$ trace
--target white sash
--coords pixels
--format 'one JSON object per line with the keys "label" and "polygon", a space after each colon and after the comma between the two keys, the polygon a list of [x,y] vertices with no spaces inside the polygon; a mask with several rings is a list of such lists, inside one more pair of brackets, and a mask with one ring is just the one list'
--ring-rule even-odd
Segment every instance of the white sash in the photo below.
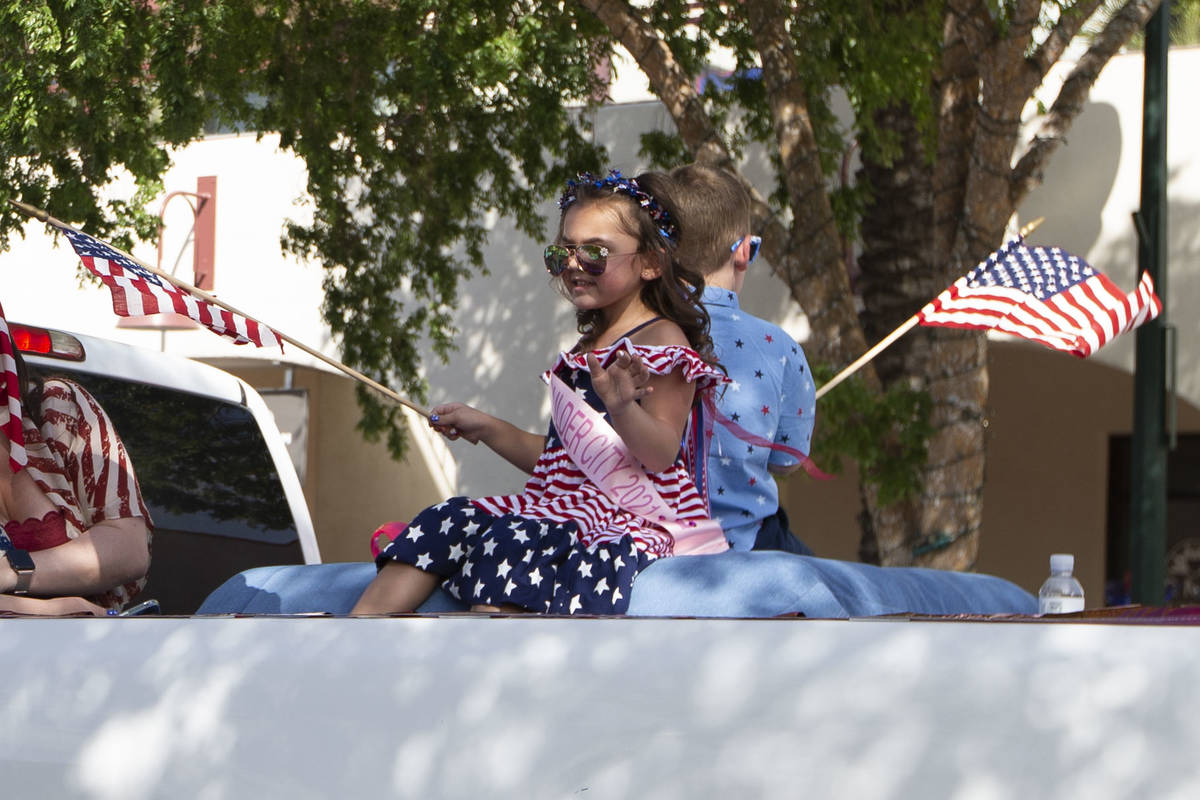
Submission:
{"label": "white sash", "polygon": [[599,412],[585,402],[557,376],[551,375],[552,418],[563,448],[582,472],[620,507],[662,527],[674,537],[674,555],[697,555],[723,552],[729,548],[719,523],[711,519],[679,521],[674,508],[663,500],[635,457],[631,454],[620,436]]}

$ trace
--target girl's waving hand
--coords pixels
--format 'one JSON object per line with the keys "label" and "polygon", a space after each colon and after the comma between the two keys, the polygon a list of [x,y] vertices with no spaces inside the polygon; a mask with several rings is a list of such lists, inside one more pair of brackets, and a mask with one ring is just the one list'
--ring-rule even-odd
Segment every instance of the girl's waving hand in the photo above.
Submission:
{"label": "girl's waving hand", "polygon": [[595,390],[601,397],[610,413],[615,415],[624,411],[628,405],[641,399],[652,392],[651,375],[639,355],[621,351],[615,357],[608,367],[601,367],[594,354],[587,354],[587,360]]}
{"label": "girl's waving hand", "polygon": [[[640,375],[645,367],[636,356],[632,358],[622,352],[606,367],[602,367],[594,355],[589,352],[587,359],[593,387],[607,408],[614,427],[633,455],[651,472],[660,472],[669,468],[677,457],[696,388],[678,371],[663,375]],[[638,389],[636,381],[646,379],[645,385]],[[640,369],[633,368],[635,360]]]}

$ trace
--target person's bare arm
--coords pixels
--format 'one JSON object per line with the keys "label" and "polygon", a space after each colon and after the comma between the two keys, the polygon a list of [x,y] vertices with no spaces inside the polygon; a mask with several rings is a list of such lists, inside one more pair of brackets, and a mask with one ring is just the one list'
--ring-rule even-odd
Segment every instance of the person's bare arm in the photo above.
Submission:
{"label": "person's bare arm", "polygon": [[648,471],[660,472],[670,467],[677,457],[696,387],[687,381],[679,371],[650,377],[648,383],[638,386],[637,370],[630,359],[618,357],[606,368],[602,368],[593,354],[587,356],[594,389],[605,404],[615,429],[631,452]]}
{"label": "person's bare arm", "polygon": [[[77,538],[58,546],[30,552],[35,568],[29,590],[30,594],[42,596],[85,595],[98,594],[142,577],[147,573],[150,560],[145,521],[139,517],[102,521]],[[17,581],[16,572],[5,562],[0,562],[0,593],[11,592]]]}
{"label": "person's bare arm", "polygon": [[72,597],[38,598],[0,594],[0,611],[6,611],[18,614],[44,616],[68,616],[86,613],[95,616],[107,616],[107,610],[80,597]]}
{"label": "person's bare arm", "polygon": [[524,431],[501,419],[459,402],[435,407],[429,425],[449,439],[454,440],[461,438],[473,444],[482,442],[507,461],[530,475],[545,445],[544,437]]}
{"label": "person's bare arm", "polygon": [[[100,520],[77,537],[57,546],[30,552],[35,568],[29,590],[30,594],[46,597],[99,594],[146,576],[150,561],[147,520],[138,516]],[[43,437],[63,443],[76,457],[105,458],[107,469],[129,469],[124,477],[137,497],[136,481],[116,432],[104,411],[87,392],[67,382],[63,386],[71,391],[65,396],[47,396],[43,401],[43,413],[53,409],[55,422],[42,428]],[[0,482],[0,520],[43,519],[55,506],[26,470],[13,474],[6,468],[11,442],[0,433],[0,457],[4,460],[3,478]],[[96,518],[107,500],[99,495],[101,482],[87,483],[79,473],[69,471],[79,503],[93,509],[92,518]],[[5,563],[0,561],[0,593],[10,592],[16,586],[16,573]],[[90,427],[90,439],[85,443],[76,422],[89,406],[94,413],[95,424]]]}

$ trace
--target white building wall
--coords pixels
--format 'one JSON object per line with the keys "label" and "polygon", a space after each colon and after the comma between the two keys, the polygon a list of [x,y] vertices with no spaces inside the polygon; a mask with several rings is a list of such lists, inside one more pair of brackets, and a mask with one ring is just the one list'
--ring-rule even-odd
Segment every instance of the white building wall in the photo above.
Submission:
{"label": "white building wall", "polygon": [[[213,137],[173,152],[173,165],[165,177],[166,191],[196,191],[198,176],[217,175],[215,296],[327,355],[337,355],[320,317],[322,269],[284,258],[279,245],[284,219],[306,220],[309,212],[296,201],[304,193],[305,171],[300,159],[279,152],[274,134],[257,141],[253,135]],[[98,335],[156,349],[164,345],[158,332],[116,329],[108,292],[96,281],[79,286],[76,257],[65,239],[55,244],[41,223],[29,222],[24,240],[14,239],[8,251],[0,253],[0,298],[10,319]],[[192,212],[184,198],[174,198],[167,206],[162,268],[170,273],[183,249],[175,274],[186,281],[192,281],[192,252],[185,240],[192,224]],[[183,355],[209,357],[254,355],[266,358],[279,357],[279,350],[254,352],[251,346],[240,347],[205,330],[168,332],[164,349]],[[152,266],[158,261],[155,242],[135,246],[133,255]],[[312,359],[293,348],[287,349],[287,358]],[[131,186],[117,185],[113,190],[131,192]],[[150,210],[158,213],[161,200]]]}
{"label": "white building wall", "polygon": [[[1068,133],[1067,140],[1048,165],[1042,185],[1032,192],[1020,209],[1020,223],[1044,216],[1047,221],[1029,237],[1034,244],[1054,244],[1081,256],[1127,291],[1134,289],[1140,275],[1136,235],[1131,215],[1140,207],[1142,127],[1143,54],[1131,53],[1115,57],[1101,74],[1085,108]],[[1168,96],[1168,321],[1179,329],[1179,394],[1194,403],[1200,403],[1200,366],[1193,355],[1200,339],[1200,183],[1200,148],[1196,133],[1200,128],[1200,104],[1195,103],[1196,85],[1200,80],[1200,47],[1178,47],[1170,50]],[[1135,336],[1124,336],[1102,349],[1092,359],[1132,372]],[[1061,81],[1063,69],[1055,76]]]}

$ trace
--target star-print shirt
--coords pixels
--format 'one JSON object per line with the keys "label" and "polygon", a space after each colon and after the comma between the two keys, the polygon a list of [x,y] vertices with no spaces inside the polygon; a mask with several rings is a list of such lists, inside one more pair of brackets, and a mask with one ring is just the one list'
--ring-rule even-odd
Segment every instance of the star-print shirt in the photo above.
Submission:
{"label": "star-print shirt", "polygon": [[[815,416],[815,387],[803,349],[784,331],[775,325],[740,310],[737,294],[725,288],[707,287],[702,300],[709,313],[715,351],[731,382],[715,396],[719,411],[750,433],[808,454]],[[720,423],[713,425],[714,436],[709,448],[708,469],[709,500],[713,517],[720,523],[733,550],[752,549],[762,520],[775,513],[778,507],[778,489],[767,465],[792,466],[799,460],[789,454],[745,442]]]}
{"label": "star-print shirt", "polygon": [[[521,494],[474,499],[475,505],[493,515],[514,514],[527,517],[577,523],[580,540],[586,547],[598,542],[616,541],[626,534],[631,535],[638,549],[653,557],[673,555],[673,539],[666,531],[621,508],[582,472],[569,457],[551,423],[545,446]],[[697,392],[709,391],[724,379],[720,370],[706,363],[692,349],[681,346],[643,346],[623,339],[609,347],[593,351],[601,365],[606,366],[623,346],[640,356],[652,375],[665,375],[679,369],[687,381],[697,384]],[[687,469],[685,450],[683,446],[673,465],[663,472],[646,473],[659,494],[676,509],[679,521],[709,518],[706,503]],[[605,408],[592,387],[585,353],[562,353],[543,378],[548,381],[551,371],[576,391],[585,402],[603,413]],[[693,430],[689,420],[684,436]]]}

